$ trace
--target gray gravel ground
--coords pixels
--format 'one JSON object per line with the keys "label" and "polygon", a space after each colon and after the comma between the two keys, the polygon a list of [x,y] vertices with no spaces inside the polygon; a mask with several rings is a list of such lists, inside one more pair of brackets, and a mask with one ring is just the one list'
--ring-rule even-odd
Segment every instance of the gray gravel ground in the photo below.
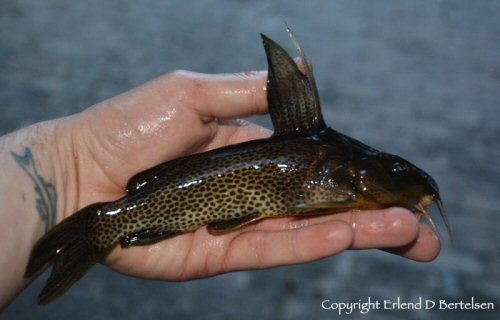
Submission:
{"label": "gray gravel ground", "polygon": [[[6,133],[34,122],[72,114],[172,69],[185,69],[210,73],[231,72],[266,68],[265,59],[259,36],[263,32],[292,48],[284,30],[284,20],[293,27],[314,65],[325,114],[329,125],[384,150],[403,155],[432,174],[440,184],[456,239],[456,248],[445,245],[437,261],[425,264],[409,261],[378,251],[350,252],[311,264],[254,272],[241,272],[198,281],[179,283],[154,282],[126,277],[101,266],[95,268],[60,300],[44,308],[37,308],[34,301],[47,275],[34,282],[0,315],[2,319],[256,319],[332,319],[338,317],[336,312],[321,309],[321,300],[328,299],[337,302],[395,299],[414,301],[418,298],[455,301],[475,299],[495,303],[494,311],[466,311],[421,310],[407,311],[373,310],[364,315],[356,311],[348,317],[354,319],[443,319],[452,315],[454,319],[498,319],[500,304],[500,196],[500,125],[497,117],[500,103],[500,1],[239,1],[205,0],[189,6],[187,1],[71,1],[2,0],[0,6],[0,134]],[[258,118],[258,122],[269,125],[268,119]]]}

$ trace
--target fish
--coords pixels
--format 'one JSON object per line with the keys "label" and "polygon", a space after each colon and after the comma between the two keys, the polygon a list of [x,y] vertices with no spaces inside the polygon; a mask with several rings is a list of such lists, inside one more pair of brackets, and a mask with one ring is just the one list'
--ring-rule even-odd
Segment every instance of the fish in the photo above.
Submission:
{"label": "fish", "polygon": [[208,232],[214,236],[228,233],[263,219],[279,217],[298,217],[394,207],[403,207],[413,212],[419,218],[426,217],[436,229],[434,221],[426,207],[436,204],[450,235],[451,231],[436,182],[430,175],[402,157],[377,150],[326,125],[322,114],[318,92],[311,66],[294,34],[287,28],[288,32],[304,63],[302,70],[280,45],[265,35],[261,36],[268,63],[267,98],[274,131],[271,137],[232,145],[171,160],[141,172],[130,178],[123,197],[113,201],[90,204],[60,222],[39,239],[32,250],[25,274],[27,278],[40,274],[46,265],[52,264],[52,271],[38,298],[38,305],[45,305],[60,297],[91,268],[117,246],[126,247],[147,245],[206,226]]}

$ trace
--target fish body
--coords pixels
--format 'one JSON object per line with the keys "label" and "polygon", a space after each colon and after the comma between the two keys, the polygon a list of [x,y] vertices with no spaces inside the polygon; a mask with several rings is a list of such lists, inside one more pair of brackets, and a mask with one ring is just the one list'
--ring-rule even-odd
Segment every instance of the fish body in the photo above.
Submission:
{"label": "fish body", "polygon": [[[368,156],[375,154],[375,150],[360,144],[355,146],[348,138],[330,129],[312,136],[297,134],[252,141],[185,157],[169,162],[147,181],[137,182],[133,180],[129,183],[129,194],[119,200],[102,205],[94,214],[88,216],[87,227],[87,237],[92,244],[104,251],[120,241],[122,246],[147,243],[160,237],[166,237],[195,230],[206,224],[210,232],[216,233],[229,221],[248,223],[264,218],[295,215],[306,213],[317,213],[316,205],[338,203],[340,212],[353,207],[352,196],[355,190],[341,190],[325,177],[325,172],[361,155]],[[335,212],[331,205],[328,212]]]}
{"label": "fish body", "polygon": [[304,73],[300,71],[290,56],[275,42],[262,35],[268,61],[269,71],[267,90],[270,113],[275,131],[270,138],[246,142],[172,160],[137,174],[129,180],[124,197],[110,202],[92,204],[80,210],[57,225],[42,237],[34,247],[26,271],[26,276],[33,276],[48,263],[53,263],[52,273],[39,297],[38,304],[47,304],[61,295],[96,263],[118,244],[123,247],[148,244],[194,230],[206,225],[209,232],[215,235],[229,232],[261,219],[274,217],[311,215],[400,206],[432,219],[424,208],[435,201],[445,219],[436,182],[426,173],[401,157],[381,152],[326,126],[322,117],[318,94],[310,66],[306,63]]}
{"label": "fish body", "polygon": [[165,237],[175,234],[193,231],[204,225],[208,225],[211,232],[216,233],[217,224],[230,220],[243,221],[247,216],[250,220],[287,215],[293,207],[309,202],[325,200],[336,196],[315,186],[317,169],[331,150],[310,137],[298,136],[296,137],[274,138],[243,143],[216,150],[184,157],[171,163],[145,185],[121,199],[104,205],[88,220],[89,229],[88,238],[98,247],[105,249],[121,241],[121,245],[130,245],[137,241],[145,241],[140,236],[142,229],[151,232],[164,233]]}

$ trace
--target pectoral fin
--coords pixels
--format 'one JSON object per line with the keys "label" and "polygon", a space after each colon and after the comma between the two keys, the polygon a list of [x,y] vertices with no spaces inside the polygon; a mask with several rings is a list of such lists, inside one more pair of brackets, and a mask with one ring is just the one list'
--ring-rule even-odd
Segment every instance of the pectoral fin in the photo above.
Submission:
{"label": "pectoral fin", "polygon": [[215,222],[208,224],[207,229],[208,232],[213,235],[219,235],[228,233],[261,219],[265,216],[259,213],[255,213],[241,217],[227,220],[223,220]]}
{"label": "pectoral fin", "polygon": [[120,243],[121,247],[137,246],[146,245],[174,236],[180,233],[175,231],[170,231],[149,229],[145,229],[140,231],[129,234],[124,237],[120,239]]}
{"label": "pectoral fin", "polygon": [[274,129],[274,135],[282,135],[297,132],[310,134],[321,131],[326,128],[321,111],[319,98],[313,74],[312,69],[295,37],[292,32],[288,29],[288,31],[305,65],[305,75],[300,71],[295,62],[282,47],[265,35],[261,34],[268,62],[268,72],[267,95],[270,113]]}
{"label": "pectoral fin", "polygon": [[322,212],[328,212],[333,213],[342,212],[350,210],[358,209],[359,205],[355,201],[349,200],[343,201],[329,201],[310,203],[300,204],[289,209],[290,212],[296,214],[318,214]]}

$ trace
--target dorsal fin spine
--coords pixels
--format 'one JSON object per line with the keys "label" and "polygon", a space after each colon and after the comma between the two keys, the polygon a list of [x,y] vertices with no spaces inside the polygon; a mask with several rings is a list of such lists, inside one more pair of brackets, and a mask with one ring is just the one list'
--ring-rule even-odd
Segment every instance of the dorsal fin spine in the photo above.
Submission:
{"label": "dorsal fin spine", "polygon": [[293,33],[288,29],[289,34],[299,53],[305,65],[305,75],[301,72],[295,62],[282,47],[266,36],[261,34],[268,62],[268,76],[267,91],[269,107],[271,117],[275,131],[275,135],[281,135],[295,133],[305,133],[309,134],[321,131],[326,127],[321,112],[319,98],[312,72],[312,69]]}

